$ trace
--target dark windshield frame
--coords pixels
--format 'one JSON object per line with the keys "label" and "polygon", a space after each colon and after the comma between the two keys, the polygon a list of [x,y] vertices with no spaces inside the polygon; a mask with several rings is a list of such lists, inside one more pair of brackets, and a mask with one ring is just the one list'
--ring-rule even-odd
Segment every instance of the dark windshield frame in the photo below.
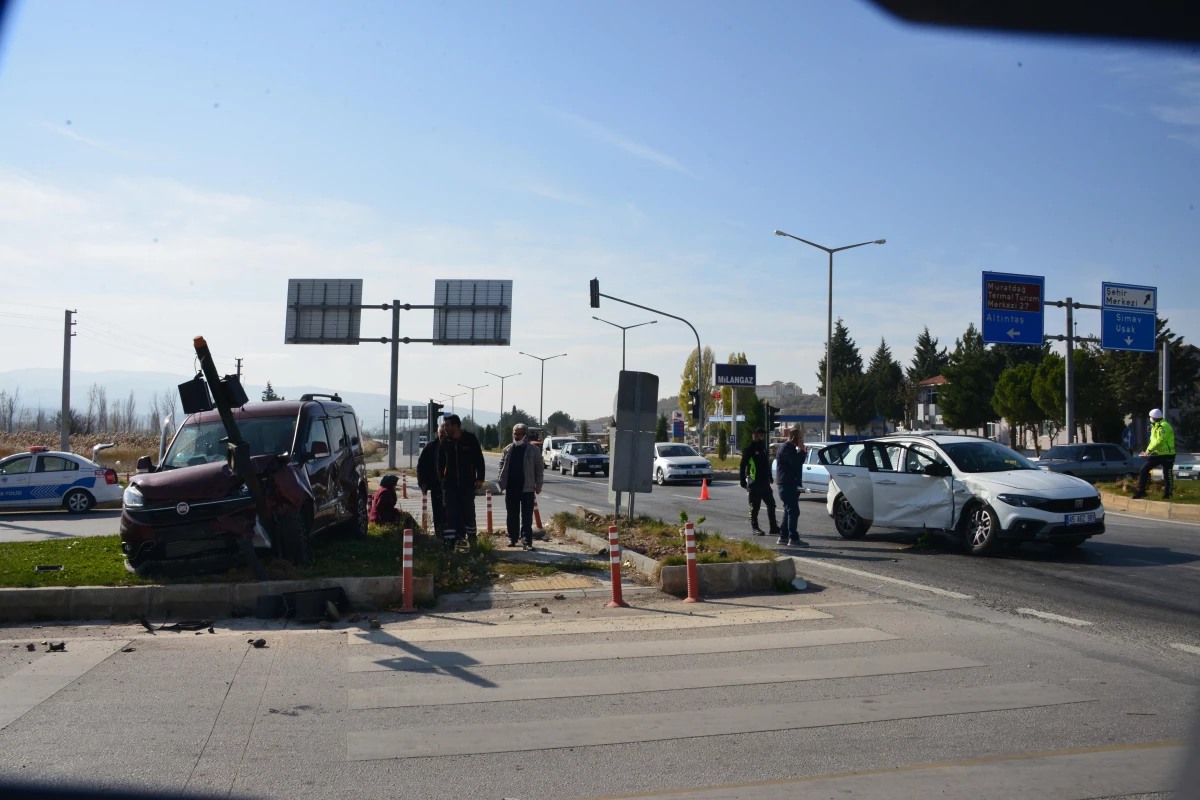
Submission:
{"label": "dark windshield frame", "polygon": [[[1011,448],[989,440],[965,442],[937,442],[938,446],[959,471],[969,474],[978,474],[1014,471],[1040,471],[1039,467]],[[968,460],[969,454],[985,451],[994,456],[1004,456],[991,461],[989,465],[981,463],[979,459],[972,457]],[[998,466],[1002,465],[1015,464],[1002,468],[978,468],[988,466]]]}
{"label": "dark windshield frame", "polygon": [[[281,420],[287,420],[291,425],[291,434],[286,453],[292,458],[296,457],[296,439],[299,420],[304,416],[301,414],[282,414],[278,415],[247,417],[236,420],[243,436],[251,446],[251,456],[262,455],[261,448],[254,447],[263,443],[255,435],[254,429],[265,423],[276,423]],[[196,464],[171,464],[173,457],[177,455],[177,448],[193,430],[199,427],[209,429],[205,432],[216,432],[218,441],[227,437],[224,427],[220,419],[200,422],[190,417],[178,428],[158,468],[166,470],[182,468]],[[223,448],[215,448],[205,463],[213,463],[225,460],[226,456]]]}

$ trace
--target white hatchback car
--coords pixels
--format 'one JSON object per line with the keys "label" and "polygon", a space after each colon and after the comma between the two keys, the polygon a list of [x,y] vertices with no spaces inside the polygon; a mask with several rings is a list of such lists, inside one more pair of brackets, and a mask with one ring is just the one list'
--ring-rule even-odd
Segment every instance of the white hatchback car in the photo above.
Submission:
{"label": "white hatchback car", "polygon": [[848,540],[862,537],[872,525],[891,528],[941,531],[958,537],[970,554],[984,554],[1004,542],[1044,541],[1064,549],[1076,547],[1105,530],[1104,512],[1098,490],[1080,478],[1045,471],[1008,447],[974,436],[905,434],[855,443],[840,443],[827,446],[820,455],[830,474],[827,509],[839,533]]}
{"label": "white hatchback car", "polygon": [[77,454],[51,451],[43,447],[31,447],[28,452],[15,454],[0,461],[0,510],[17,510],[61,507],[74,514],[86,513],[98,503],[121,500],[123,488],[119,485],[116,472]]}
{"label": "white hatchback car", "polygon": [[704,458],[692,447],[686,444],[660,442],[655,444],[655,454],[653,470],[653,476],[658,485],[664,485],[668,482],[681,481],[693,481],[698,483],[705,479],[711,481],[713,477],[713,468],[711,462]]}

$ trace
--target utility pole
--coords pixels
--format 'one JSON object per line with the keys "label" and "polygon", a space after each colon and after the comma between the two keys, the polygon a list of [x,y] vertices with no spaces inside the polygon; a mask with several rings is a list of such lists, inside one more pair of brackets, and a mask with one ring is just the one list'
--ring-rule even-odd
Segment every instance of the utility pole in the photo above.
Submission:
{"label": "utility pole", "polygon": [[480,428],[482,428],[474,418],[474,413],[475,409],[474,402],[474,396],[475,390],[487,387],[487,384],[473,387],[459,383],[459,386],[471,390],[471,419],[473,424]]}
{"label": "utility pole", "polygon": [[521,351],[519,354],[533,358],[541,362],[541,376],[539,402],[539,425],[544,427],[545,421],[543,414],[544,412],[544,378],[545,362],[552,359],[565,356],[565,353],[547,357],[540,357]]}
{"label": "utility pole", "polygon": [[398,378],[400,311],[399,300],[393,299],[390,309],[392,313],[390,381],[390,395],[388,430],[388,470],[396,470],[397,434],[395,411],[398,401]]}
{"label": "utility pole", "polygon": [[1074,309],[1087,309],[1100,310],[1102,306],[1072,302],[1073,298],[1069,297],[1062,301],[1045,301],[1044,306],[1052,305],[1066,308],[1066,335],[1044,336],[1045,341],[1066,341],[1064,401],[1065,407],[1064,419],[1067,432],[1067,443],[1074,443],[1076,439],[1074,366],[1074,350],[1076,342],[1101,343],[1099,337],[1080,337],[1075,334]]}
{"label": "utility pole", "polygon": [[236,373],[240,384],[241,383],[242,375],[242,366],[243,358],[239,357],[235,358],[236,364]]}
{"label": "utility pole", "polygon": [[1170,343],[1165,337],[1162,341],[1162,352],[1160,368],[1161,408],[1165,419],[1167,418],[1170,402],[1169,398],[1170,388]]}
{"label": "utility pole", "polygon": [[71,349],[73,333],[72,328],[76,323],[71,319],[77,311],[65,310],[63,363],[62,394],[60,425],[60,452],[70,452],[69,436],[70,432],[70,386],[71,364]]}

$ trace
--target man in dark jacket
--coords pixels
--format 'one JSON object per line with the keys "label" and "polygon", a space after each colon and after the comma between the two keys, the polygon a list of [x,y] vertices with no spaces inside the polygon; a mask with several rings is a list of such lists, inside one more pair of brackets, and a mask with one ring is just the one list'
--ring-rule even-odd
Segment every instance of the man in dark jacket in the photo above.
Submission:
{"label": "man in dark jacket", "polygon": [[771,486],[772,482],[770,470],[769,451],[766,442],[766,432],[762,427],[754,431],[752,443],[743,451],[740,463],[740,485],[747,490],[750,507],[750,519],[753,533],[760,536],[767,534],[759,527],[758,520],[760,506],[765,503],[769,517],[770,535],[779,535],[780,531],[776,516],[775,505]]}
{"label": "man in dark jacket", "polygon": [[436,439],[427,443],[420,453],[417,464],[417,477],[419,487],[423,493],[428,492],[432,510],[434,533],[440,537],[443,528],[444,500],[438,464],[441,445],[447,437],[444,426],[439,426]]}
{"label": "man in dark jacket", "polygon": [[780,533],[779,544],[805,547],[809,545],[798,537],[799,499],[806,450],[802,441],[802,430],[794,427],[790,432],[788,441],[779,447],[776,461],[777,477],[780,499],[784,507],[783,518],[783,528]]}
{"label": "man in dark jacket", "polygon": [[518,423],[513,428],[513,442],[503,450],[497,480],[505,496],[509,545],[515,547],[523,537],[525,550],[533,550],[533,537],[532,528],[534,496],[542,491],[544,470],[544,465],[541,452],[528,439],[528,428],[524,423]]}
{"label": "man in dark jacket", "polygon": [[476,545],[475,498],[476,490],[483,485],[485,466],[481,446],[475,435],[462,429],[460,417],[451,414],[445,421],[447,438],[439,448],[438,470],[441,480],[446,512],[444,523],[447,530],[453,530],[460,534],[465,532],[471,546]]}

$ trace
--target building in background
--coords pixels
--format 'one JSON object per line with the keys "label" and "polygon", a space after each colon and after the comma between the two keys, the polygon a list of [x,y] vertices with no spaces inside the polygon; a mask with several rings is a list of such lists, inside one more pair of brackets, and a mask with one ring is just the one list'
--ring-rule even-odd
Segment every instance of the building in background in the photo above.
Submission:
{"label": "building in background", "polygon": [[943,418],[938,405],[938,395],[940,388],[948,382],[945,377],[939,375],[934,377],[918,382],[915,413],[913,417],[914,429],[919,430],[944,429]]}
{"label": "building in background", "polygon": [[793,382],[775,381],[768,385],[761,385],[755,386],[756,395],[760,399],[775,403],[781,402],[789,398],[796,398],[803,394],[802,389]]}

